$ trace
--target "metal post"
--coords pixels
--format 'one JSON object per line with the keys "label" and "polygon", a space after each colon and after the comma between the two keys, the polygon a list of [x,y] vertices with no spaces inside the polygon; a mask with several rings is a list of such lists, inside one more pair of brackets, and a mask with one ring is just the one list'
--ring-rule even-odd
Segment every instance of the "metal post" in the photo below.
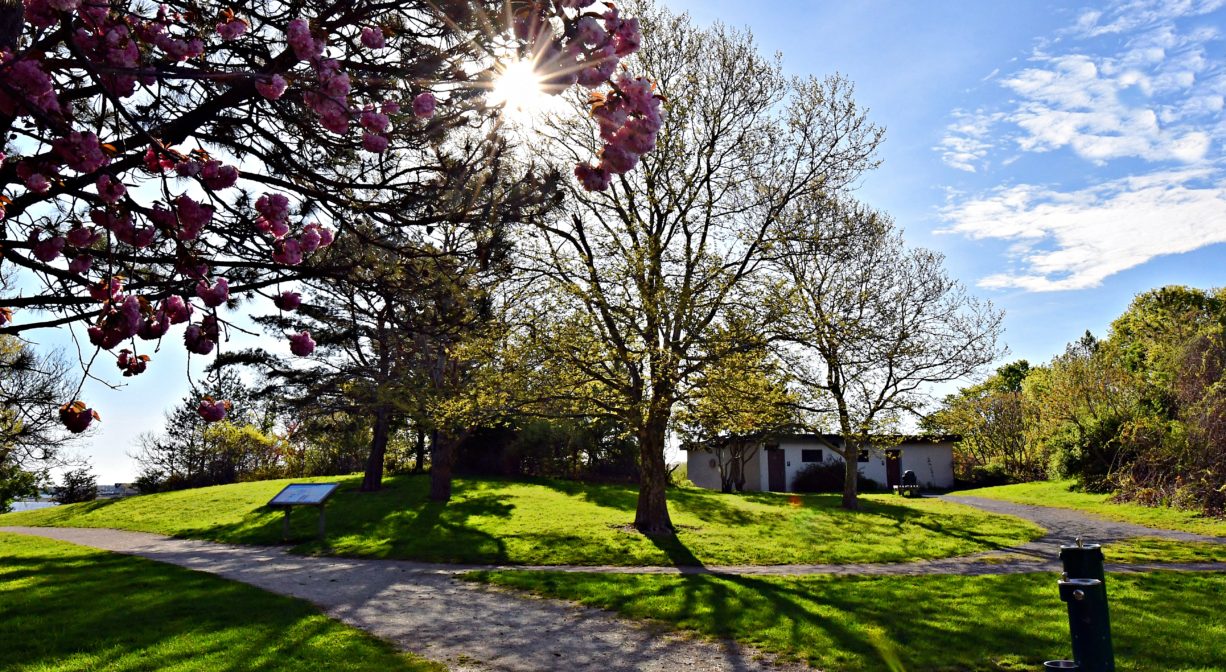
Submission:
{"label": "metal post", "polygon": [[1089,672],[1115,672],[1109,625],[1106,620],[1106,597],[1103,582],[1097,579],[1071,578],[1058,581],[1060,599],[1068,604],[1069,623],[1072,642],[1073,657],[1080,669]]}
{"label": "metal post", "polygon": [[325,508],[323,504],[319,504],[318,533],[318,537],[319,541],[323,541],[325,537]]}
{"label": "metal post", "polygon": [[282,535],[284,540],[288,541],[290,533],[290,515],[291,507],[287,506],[283,507],[284,511],[282,530],[283,534]]}
{"label": "metal post", "polygon": [[[1080,651],[1077,647],[1077,632],[1073,631],[1074,643],[1074,658],[1084,670],[1091,672],[1115,672],[1113,647],[1111,640],[1109,610],[1105,583],[1104,554],[1099,544],[1085,544],[1079,537],[1074,545],[1061,546],[1060,555],[1066,579],[1085,579],[1096,580],[1100,584],[1097,589],[1085,593],[1085,600],[1087,609],[1085,627],[1089,629],[1084,632],[1082,637],[1086,644]],[[1062,590],[1061,599],[1067,601]],[[1073,606],[1070,603],[1070,620]]]}

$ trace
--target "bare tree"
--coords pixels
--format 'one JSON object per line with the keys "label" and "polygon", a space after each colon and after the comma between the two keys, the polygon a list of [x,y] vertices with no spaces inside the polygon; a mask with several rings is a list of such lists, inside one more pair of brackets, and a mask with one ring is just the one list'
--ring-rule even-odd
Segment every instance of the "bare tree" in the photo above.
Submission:
{"label": "bare tree", "polygon": [[[699,30],[685,17],[645,3],[632,8],[643,22],[645,44],[635,67],[655,82],[665,102],[664,125],[655,151],[643,157],[638,171],[616,177],[609,191],[596,193],[572,189],[563,214],[539,225],[538,246],[527,251],[536,281],[546,280],[550,299],[541,302],[542,319],[564,320],[583,337],[550,339],[551,356],[565,360],[584,377],[576,389],[590,391],[593,403],[631,428],[639,446],[641,480],[635,526],[646,533],[665,534],[674,531],[666,505],[664,451],[675,403],[686,395],[693,378],[713,362],[745,346],[713,337],[733,312],[751,315],[758,325],[772,318],[752,282],[770,251],[766,245],[792,204],[823,189],[845,186],[872,164],[882,133],[853,101],[851,84],[843,77],[788,79],[777,60],[762,56],[749,33],[719,25]],[[554,127],[552,148],[583,148],[592,142],[591,122],[574,115]]]}
{"label": "bare tree", "polygon": [[825,197],[809,202],[799,218],[804,224],[780,241],[779,270],[787,282],[777,286],[780,298],[792,307],[784,328],[794,375],[827,399],[845,441],[839,451],[846,465],[843,507],[858,509],[856,471],[858,453],[869,445],[873,435],[889,429],[906,415],[916,415],[929,400],[924,386],[964,378],[1002,354],[997,345],[1003,314],[967,293],[964,287],[944,271],[942,254],[923,249],[907,249],[891,219],[847,198]]}

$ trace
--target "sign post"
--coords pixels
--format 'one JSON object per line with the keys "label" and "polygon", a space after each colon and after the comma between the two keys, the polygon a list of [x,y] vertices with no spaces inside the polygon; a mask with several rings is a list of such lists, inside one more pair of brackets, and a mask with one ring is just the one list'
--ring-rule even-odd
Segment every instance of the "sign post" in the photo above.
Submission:
{"label": "sign post", "polygon": [[322,541],[325,535],[325,516],[324,507],[326,502],[339,487],[339,483],[298,483],[287,485],[266,505],[273,508],[284,508],[283,527],[283,539],[288,541],[290,530],[290,514],[293,506],[315,506],[318,510],[318,539]]}

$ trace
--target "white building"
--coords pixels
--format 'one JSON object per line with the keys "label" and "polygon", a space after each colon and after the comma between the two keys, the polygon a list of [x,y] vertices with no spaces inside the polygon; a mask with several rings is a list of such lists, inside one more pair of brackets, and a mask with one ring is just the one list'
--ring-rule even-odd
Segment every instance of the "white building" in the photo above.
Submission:
{"label": "white building", "polygon": [[[925,488],[945,489],[954,486],[952,448],[958,437],[944,436],[897,436],[894,447],[860,450],[859,469],[864,476],[888,487],[900,484],[902,472],[913,471],[920,485]],[[840,436],[828,434],[797,434],[777,437],[763,441],[745,466],[745,490],[791,492],[796,474],[808,464],[835,461],[842,463],[843,458],[834,448],[843,444]],[[717,456],[701,444],[687,444],[682,447],[687,453],[688,477],[696,486],[719,490],[721,485]]]}

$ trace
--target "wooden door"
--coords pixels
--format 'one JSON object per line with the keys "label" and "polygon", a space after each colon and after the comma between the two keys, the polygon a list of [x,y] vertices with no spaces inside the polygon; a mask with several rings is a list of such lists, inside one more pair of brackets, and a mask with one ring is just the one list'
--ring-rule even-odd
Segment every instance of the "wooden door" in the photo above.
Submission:
{"label": "wooden door", "polygon": [[901,449],[891,449],[885,451],[886,463],[887,487],[892,488],[897,485],[901,484]]}
{"label": "wooden door", "polygon": [[782,492],[787,490],[786,485],[785,452],[781,449],[769,449],[766,451],[768,460],[768,491]]}

